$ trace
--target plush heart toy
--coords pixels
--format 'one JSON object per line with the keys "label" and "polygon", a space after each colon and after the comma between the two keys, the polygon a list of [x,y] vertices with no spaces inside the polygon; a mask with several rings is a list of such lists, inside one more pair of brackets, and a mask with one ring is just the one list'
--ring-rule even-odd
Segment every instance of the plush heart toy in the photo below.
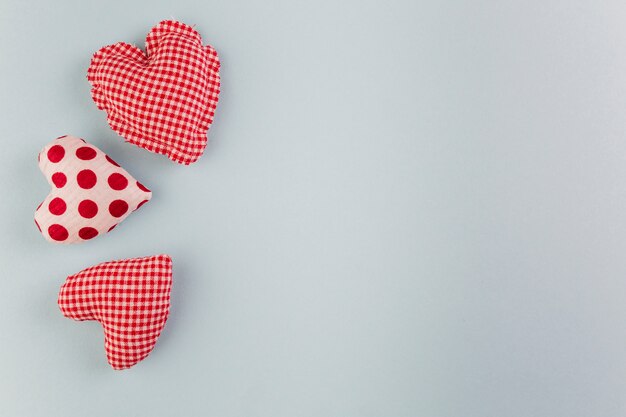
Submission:
{"label": "plush heart toy", "polygon": [[170,304],[170,294],[172,282],[172,262],[168,254],[148,257],[107,262],[88,268],[74,275],[69,276],[59,292],[58,305],[64,316],[78,321],[96,320],[102,324],[105,337],[105,349],[108,361],[114,369],[119,370],[129,368],[145,358],[152,351],[168,317]]}
{"label": "plush heart toy", "polygon": [[94,146],[77,137],[63,136],[48,144],[39,154],[39,167],[52,187],[50,194],[39,206],[35,213],[35,223],[45,238],[53,243],[73,243],[85,241],[108,232],[132,212],[151,199],[152,193],[103,152]]}
{"label": "plush heart toy", "polygon": [[146,40],[146,53],[133,45],[122,43],[106,46],[94,54],[88,72],[88,79],[92,86],[92,96],[99,109],[106,111],[111,128],[130,142],[147,150],[168,156],[173,161],[187,165],[194,162],[202,155],[207,143],[207,132],[212,123],[220,90],[219,59],[216,51],[209,45],[203,46],[200,34],[190,26],[180,22],[168,20],[158,24],[148,34]]}

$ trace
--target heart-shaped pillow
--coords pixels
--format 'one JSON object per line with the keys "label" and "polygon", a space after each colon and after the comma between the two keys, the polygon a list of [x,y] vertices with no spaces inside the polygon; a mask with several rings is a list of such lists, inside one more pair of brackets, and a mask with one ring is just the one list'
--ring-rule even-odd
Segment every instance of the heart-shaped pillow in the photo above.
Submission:
{"label": "heart-shaped pillow", "polygon": [[137,209],[151,198],[152,193],[98,148],[87,143],[82,139],[71,136],[63,136],[50,143],[38,155],[40,169],[52,187],[51,191],[45,200],[40,204],[35,213],[35,223],[45,238],[53,243],[73,243],[86,241],[111,230],[132,212]]}
{"label": "heart-shaped pillow", "polygon": [[92,86],[92,96],[99,109],[106,111],[111,128],[130,142],[147,150],[168,156],[173,161],[187,165],[194,162],[202,155],[207,143],[207,132],[212,123],[220,90],[219,59],[216,51],[209,45],[203,46],[200,34],[190,26],[180,22],[169,20],[158,24],[148,34],[146,40],[146,54],[134,45],[122,43],[106,46],[94,54],[89,68],[87,77]]}
{"label": "heart-shaped pillow", "polygon": [[74,275],[69,276],[59,292],[58,301],[59,308],[65,317],[80,321],[89,320],[96,320],[102,324],[105,337],[105,349],[108,361],[114,369],[119,370],[129,368],[145,358],[152,351],[168,317],[170,304],[170,294],[172,283],[172,260],[167,254],[154,256],[107,262],[88,268]]}

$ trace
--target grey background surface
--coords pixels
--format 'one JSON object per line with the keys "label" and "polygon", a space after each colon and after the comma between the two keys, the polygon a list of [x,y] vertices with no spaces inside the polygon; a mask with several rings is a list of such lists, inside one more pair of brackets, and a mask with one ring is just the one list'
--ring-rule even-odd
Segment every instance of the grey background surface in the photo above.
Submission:
{"label": "grey background surface", "polygon": [[[555,1],[225,1],[0,1],[0,416],[228,416],[623,417],[626,413],[626,51],[626,2],[579,0]],[[189,168],[122,142],[92,103],[85,74],[92,53],[102,46],[122,40],[142,45],[146,32],[160,20],[173,17],[194,25],[221,54],[223,91],[205,156]],[[62,317],[56,305],[57,291],[66,276],[98,262],[164,252],[173,256],[175,271],[171,317],[152,355],[131,370],[114,373],[105,361],[101,327],[96,323],[77,323]],[[45,242],[33,225],[32,212],[49,190],[35,163],[38,150],[63,133],[82,136],[105,151],[154,191],[154,199],[108,235],[83,245],[57,246]]]}

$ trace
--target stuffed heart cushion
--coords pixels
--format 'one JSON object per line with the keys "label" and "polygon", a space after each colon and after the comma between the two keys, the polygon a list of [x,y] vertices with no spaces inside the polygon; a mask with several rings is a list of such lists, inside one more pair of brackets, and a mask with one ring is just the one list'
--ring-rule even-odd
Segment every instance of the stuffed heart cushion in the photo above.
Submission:
{"label": "stuffed heart cushion", "polygon": [[216,51],[209,45],[203,46],[200,34],[193,28],[181,22],[168,20],[158,24],[146,35],[146,53],[133,45],[122,43],[106,46],[94,54],[88,72],[88,80],[92,86],[92,96],[99,109],[106,111],[111,128],[130,142],[147,150],[168,156],[173,161],[187,165],[194,162],[202,155],[207,143],[207,132],[212,123],[220,90],[219,59]]}
{"label": "stuffed heart cushion", "polygon": [[35,223],[45,238],[53,243],[72,243],[85,241],[108,232],[132,212],[137,209],[151,198],[152,193],[103,152],[94,146],[77,137],[65,136],[56,139],[42,150],[39,155],[39,167],[53,189],[45,200],[40,204],[35,213]]}
{"label": "stuffed heart cushion", "polygon": [[114,369],[119,370],[129,368],[145,358],[153,349],[168,317],[170,304],[170,294],[172,283],[172,262],[168,254],[148,257],[107,262],[88,268],[74,275],[69,276],[59,292],[58,305],[64,316],[78,321],[95,320],[101,323],[104,330],[105,340],[105,349],[108,361]]}

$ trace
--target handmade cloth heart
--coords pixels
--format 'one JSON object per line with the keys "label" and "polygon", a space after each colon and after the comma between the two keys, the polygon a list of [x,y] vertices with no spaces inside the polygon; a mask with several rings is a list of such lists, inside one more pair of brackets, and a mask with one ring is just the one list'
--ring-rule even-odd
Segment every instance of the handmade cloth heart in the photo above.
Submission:
{"label": "handmade cloth heart", "polygon": [[187,165],[194,162],[202,155],[207,143],[207,132],[212,123],[220,90],[219,59],[216,51],[209,45],[203,46],[200,34],[190,26],[180,22],[168,20],[158,24],[146,36],[146,54],[135,46],[125,43],[118,43],[104,47],[93,55],[87,76],[92,86],[91,94],[98,108],[107,112],[109,124],[113,130],[132,143],[153,152],[165,155],[175,162]]}
{"label": "handmade cloth heart", "polygon": [[154,256],[107,262],[88,268],[74,275],[69,276],[59,292],[58,301],[59,308],[65,317],[80,321],[95,320],[101,323],[104,330],[106,355],[109,363],[116,370],[129,368],[148,356],[153,349],[168,317],[170,304],[170,294],[172,283],[172,260],[167,254]]}
{"label": "handmade cloth heart", "polygon": [[52,187],[51,192],[35,211],[35,223],[45,238],[53,243],[74,243],[86,241],[110,231],[133,211],[151,199],[152,193],[102,151],[79,138],[71,136],[63,136],[48,144],[38,155],[40,169]]}

